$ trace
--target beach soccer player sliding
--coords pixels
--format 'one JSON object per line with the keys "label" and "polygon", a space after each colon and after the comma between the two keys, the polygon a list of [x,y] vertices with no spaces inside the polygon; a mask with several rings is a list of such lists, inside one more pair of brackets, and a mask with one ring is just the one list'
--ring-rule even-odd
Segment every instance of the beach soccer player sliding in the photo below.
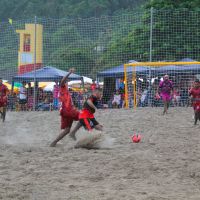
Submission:
{"label": "beach soccer player sliding", "polygon": [[200,82],[197,78],[194,82],[193,86],[190,90],[189,92],[189,96],[191,96],[192,105],[194,110],[194,114],[195,118],[194,125],[196,125],[198,120],[200,120]]}
{"label": "beach soccer player sliding", "polygon": [[98,102],[101,98],[102,95],[100,90],[96,89],[92,92],[92,94],[85,102],[81,111],[79,115],[79,121],[76,126],[71,132],[69,135],[69,136],[75,140],[76,140],[76,136],[75,135],[79,128],[83,126],[86,130],[91,131],[93,128],[97,130],[102,131],[103,130],[103,126],[99,124],[97,120],[95,119],[94,114],[96,112],[97,108]]}
{"label": "beach soccer player sliding", "polygon": [[169,80],[169,76],[167,75],[166,74],[163,78],[163,82],[162,80],[159,85],[158,92],[160,95],[162,99],[164,106],[163,116],[165,113],[166,115],[169,108],[170,103],[172,96],[173,89],[173,85],[172,81]]}
{"label": "beach soccer player sliding", "polygon": [[74,107],[72,99],[70,93],[68,89],[68,86],[66,82],[68,78],[74,71],[74,69],[70,69],[69,73],[61,80],[60,87],[59,96],[59,100],[61,103],[60,115],[61,117],[61,129],[63,130],[58,136],[50,145],[51,147],[55,147],[58,141],[59,141],[69,133],[72,125],[73,121],[78,121],[79,117],[79,111]]}
{"label": "beach soccer player sliding", "polygon": [[0,110],[1,118],[4,123],[6,115],[7,100],[7,96],[9,92],[9,91],[6,85],[3,84],[3,81],[1,77],[0,80]]}

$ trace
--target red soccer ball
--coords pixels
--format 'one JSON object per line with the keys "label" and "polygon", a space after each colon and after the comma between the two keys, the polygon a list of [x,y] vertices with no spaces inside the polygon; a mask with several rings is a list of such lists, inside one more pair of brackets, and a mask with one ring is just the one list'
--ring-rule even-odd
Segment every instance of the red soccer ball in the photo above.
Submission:
{"label": "red soccer ball", "polygon": [[141,135],[139,134],[135,134],[130,138],[132,138],[132,142],[135,143],[139,143],[141,140]]}

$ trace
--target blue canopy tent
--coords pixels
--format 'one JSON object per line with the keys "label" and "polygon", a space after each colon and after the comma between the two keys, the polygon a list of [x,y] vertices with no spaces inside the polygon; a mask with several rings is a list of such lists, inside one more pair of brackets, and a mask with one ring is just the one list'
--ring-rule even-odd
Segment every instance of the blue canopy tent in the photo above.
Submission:
{"label": "blue canopy tent", "polygon": [[[14,76],[12,79],[12,89],[13,91],[14,83],[17,82],[34,82],[36,83],[34,87],[34,111],[36,108],[36,92],[38,87],[37,84],[39,82],[52,82],[61,81],[62,78],[67,75],[68,72],[52,67],[47,66],[45,67],[44,67],[35,71],[28,72],[21,75]],[[84,81],[83,77],[76,74],[72,74],[69,76],[69,80],[81,80],[84,87]]]}
{"label": "blue canopy tent", "polygon": [[[194,64],[190,65],[184,65],[179,67],[181,68],[180,71],[188,73],[187,72],[198,74],[196,73],[200,73],[200,65],[198,64]],[[179,61],[182,62],[194,62],[197,60],[193,60],[189,58],[185,58]]]}
{"label": "blue canopy tent", "polygon": [[[104,83],[103,98],[103,102],[106,103],[107,103],[112,96],[113,93],[116,89],[116,79],[120,79],[124,78],[124,66],[122,63],[122,65],[108,69],[104,71],[100,72],[97,74],[97,78],[104,78]],[[145,76],[150,73],[150,68],[143,66],[136,66],[135,69],[137,76]],[[129,66],[131,67],[127,67],[127,75],[132,77],[133,72],[134,68],[134,67]],[[130,60],[129,63],[136,63],[138,62],[134,60]]]}
{"label": "blue canopy tent", "polygon": [[[119,65],[121,66],[114,67],[98,73],[97,76],[98,78],[109,77],[116,78],[120,78],[124,77],[124,65]],[[136,73],[139,74],[143,75],[148,73],[149,72],[149,68],[144,66],[137,66],[136,69]],[[127,73],[130,74],[130,73],[132,74],[134,68],[130,66],[131,67],[127,67]],[[129,63],[136,63],[138,62],[134,60],[130,60]]]}
{"label": "blue canopy tent", "polygon": [[[192,74],[196,74],[200,73],[200,65],[198,64],[186,65],[187,64],[183,65],[169,65],[160,67],[156,67],[154,71],[155,75],[173,74],[173,75],[177,73],[182,74],[188,74],[188,73]],[[183,58],[185,59],[182,59],[178,62],[195,62],[195,60],[188,58]]]}
{"label": "blue canopy tent", "polygon": [[[41,82],[50,82],[59,81],[63,78],[62,77],[66,76],[68,72],[52,67],[47,66],[45,67],[44,67],[35,71],[28,72],[24,74],[20,75],[14,76],[12,80],[13,84],[15,82],[34,82],[32,81]],[[75,74],[71,74],[69,77],[70,80],[82,80],[83,82],[83,77]]]}

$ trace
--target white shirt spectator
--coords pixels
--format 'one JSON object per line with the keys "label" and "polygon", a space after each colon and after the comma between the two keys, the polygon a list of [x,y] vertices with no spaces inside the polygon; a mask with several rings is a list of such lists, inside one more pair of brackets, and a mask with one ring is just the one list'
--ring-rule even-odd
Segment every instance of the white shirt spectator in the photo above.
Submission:
{"label": "white shirt spectator", "polygon": [[115,94],[113,99],[112,104],[117,103],[115,104],[120,105],[121,97],[121,95],[119,94]]}
{"label": "white shirt spectator", "polygon": [[26,87],[25,89],[22,85],[19,90],[20,94],[19,95],[19,99],[23,100],[26,99],[27,99],[26,92]]}
{"label": "white shirt spectator", "polygon": [[142,94],[141,99],[141,103],[144,103],[145,99],[146,99],[148,90],[144,90],[144,92]]}

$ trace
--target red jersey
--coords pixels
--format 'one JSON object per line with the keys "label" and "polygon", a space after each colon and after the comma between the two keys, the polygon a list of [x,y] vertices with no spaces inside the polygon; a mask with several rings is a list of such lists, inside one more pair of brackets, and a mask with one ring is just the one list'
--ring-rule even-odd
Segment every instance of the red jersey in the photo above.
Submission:
{"label": "red jersey", "polygon": [[9,91],[6,85],[2,84],[1,86],[0,84],[0,107],[5,106],[7,103],[7,95]]}
{"label": "red jersey", "polygon": [[96,96],[92,95],[86,100],[86,101],[83,106],[83,110],[80,112],[79,119],[86,118],[94,118],[95,109],[90,107],[87,102],[87,100],[90,100],[95,106],[96,107],[98,103],[98,100]]}
{"label": "red jersey", "polygon": [[72,107],[73,103],[72,105],[72,101],[70,93],[68,90],[67,86],[65,85],[60,87],[59,96],[59,101],[62,102],[62,106],[66,106],[64,107],[68,108]]}
{"label": "red jersey", "polygon": [[173,85],[172,81],[168,80],[167,81],[165,80],[166,81],[161,81],[159,85],[160,91],[161,89],[161,94],[165,94],[170,95],[170,94],[173,89]]}
{"label": "red jersey", "polygon": [[189,95],[193,97],[192,102],[194,103],[192,103],[195,110],[197,109],[200,110],[200,88],[193,88],[189,91]]}
{"label": "red jersey", "polygon": [[68,90],[67,86],[65,85],[60,87],[59,96],[59,100],[62,104],[62,106],[60,112],[61,116],[71,118],[71,119],[78,120],[78,116],[79,114],[78,109],[77,111],[73,105],[72,99],[69,91]]}

